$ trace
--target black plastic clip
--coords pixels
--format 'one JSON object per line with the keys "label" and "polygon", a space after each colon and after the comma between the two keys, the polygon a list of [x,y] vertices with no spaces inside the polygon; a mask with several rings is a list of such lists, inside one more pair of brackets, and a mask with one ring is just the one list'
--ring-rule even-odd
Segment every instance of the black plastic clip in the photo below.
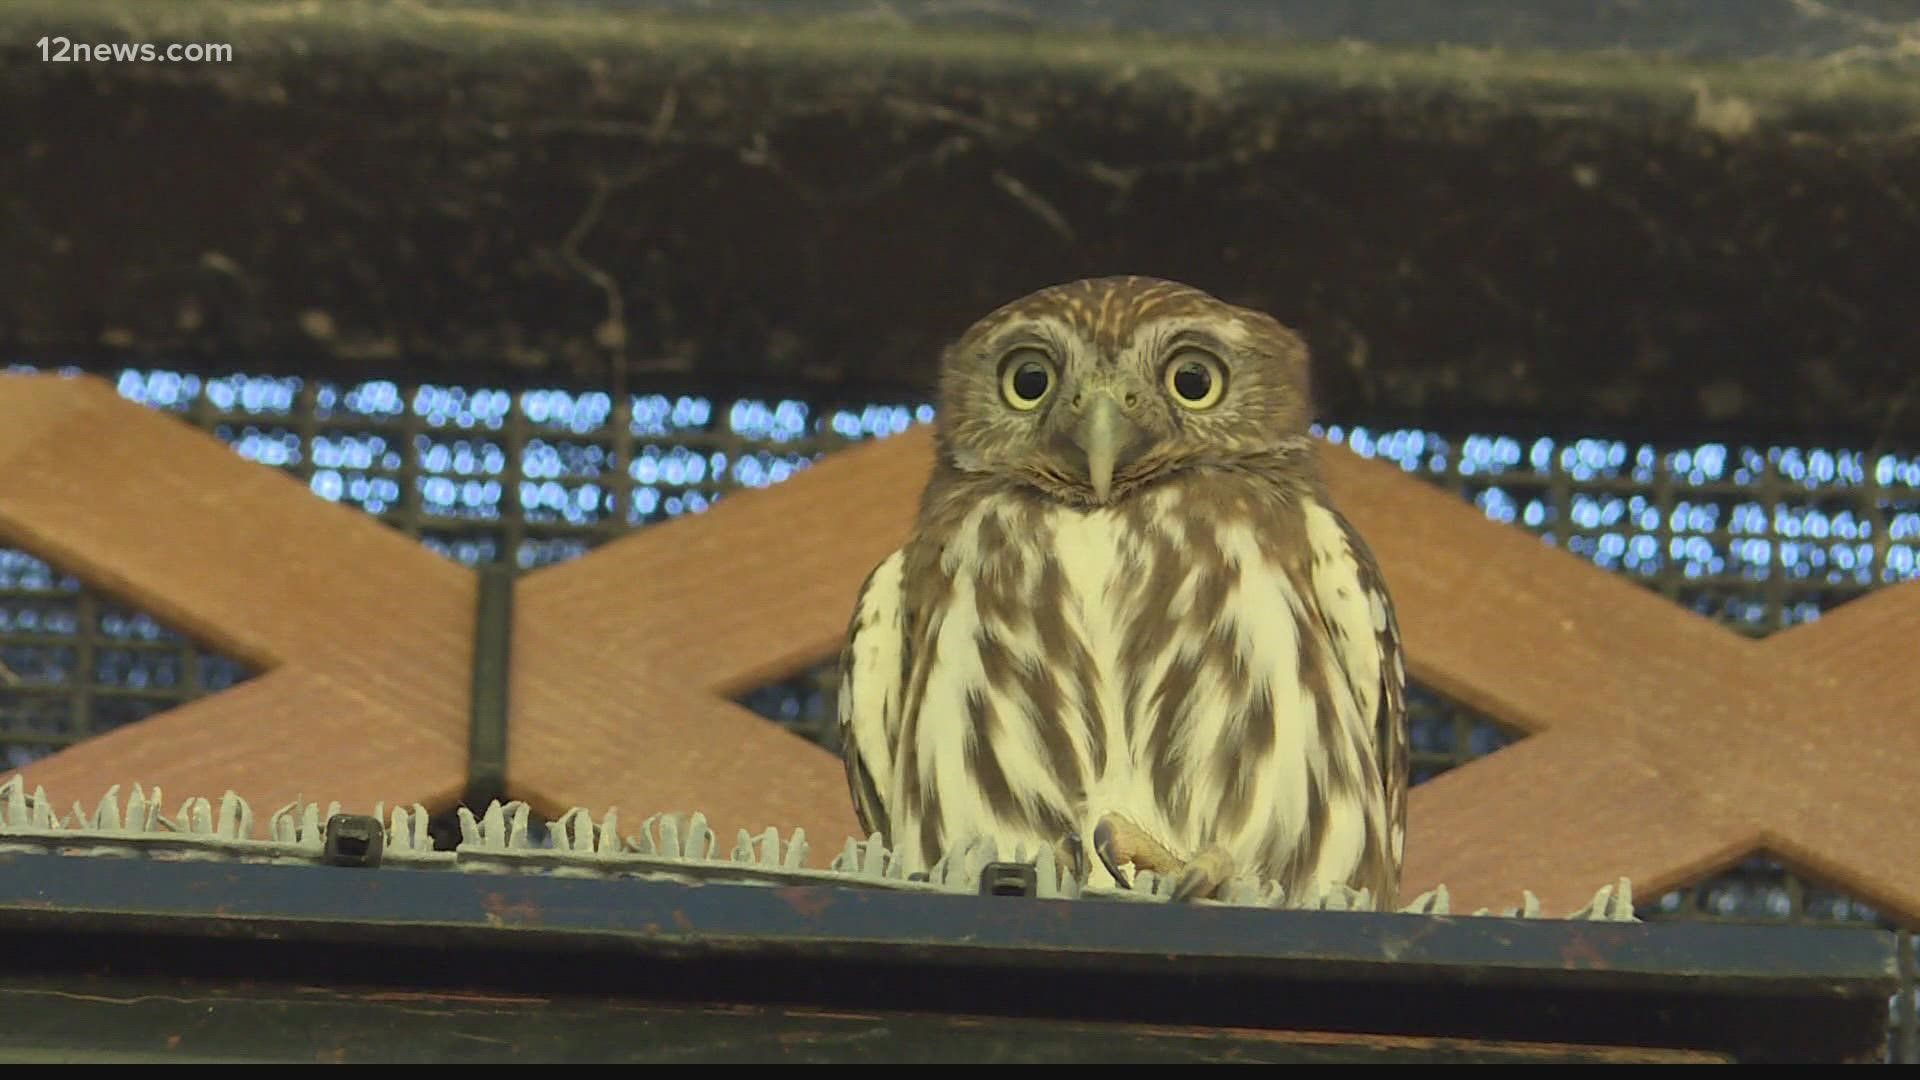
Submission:
{"label": "black plastic clip", "polygon": [[980,896],[1014,896],[1031,897],[1037,894],[1038,877],[1035,866],[1025,863],[997,862],[986,865],[981,871],[980,884]]}
{"label": "black plastic clip", "polygon": [[326,823],[323,862],[329,865],[349,867],[372,868],[378,867],[382,860],[384,845],[384,828],[380,820],[370,816],[341,814],[330,817]]}

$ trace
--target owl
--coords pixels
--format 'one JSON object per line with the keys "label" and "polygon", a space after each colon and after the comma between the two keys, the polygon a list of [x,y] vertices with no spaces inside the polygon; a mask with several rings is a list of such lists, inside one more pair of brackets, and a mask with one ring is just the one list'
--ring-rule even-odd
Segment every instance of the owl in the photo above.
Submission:
{"label": "owl", "polygon": [[1378,904],[1393,901],[1402,862],[1408,776],[1403,667],[1394,610],[1373,556],[1327,497],[1309,430],[1309,362],[1303,340],[1272,318],[1169,281],[1124,276],[1049,287],[997,310],[969,328],[941,359],[937,459],[909,539],[874,570],[860,591],[841,659],[840,731],[856,814],[911,870],[928,868],[952,844],[984,834],[1004,853],[1051,849],[1086,882],[1129,888],[1141,869],[1172,878],[1175,898],[1209,897],[1238,875],[1280,883],[1289,902],[1304,903],[1334,886],[1369,889]]}

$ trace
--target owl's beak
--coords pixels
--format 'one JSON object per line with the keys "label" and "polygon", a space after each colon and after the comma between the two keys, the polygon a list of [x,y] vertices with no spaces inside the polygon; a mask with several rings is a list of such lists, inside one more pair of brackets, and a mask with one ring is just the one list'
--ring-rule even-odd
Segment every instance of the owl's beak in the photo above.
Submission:
{"label": "owl's beak", "polygon": [[1104,504],[1109,498],[1115,468],[1131,461],[1135,455],[1129,452],[1140,442],[1143,433],[1137,424],[1126,415],[1118,401],[1107,392],[1096,391],[1072,431],[1073,442],[1085,453],[1088,479],[1097,503]]}

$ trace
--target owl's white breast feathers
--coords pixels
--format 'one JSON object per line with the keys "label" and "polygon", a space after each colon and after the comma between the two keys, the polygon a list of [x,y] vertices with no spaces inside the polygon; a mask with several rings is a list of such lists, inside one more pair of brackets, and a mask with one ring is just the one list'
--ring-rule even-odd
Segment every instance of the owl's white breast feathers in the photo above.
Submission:
{"label": "owl's white breast feathers", "polygon": [[[1375,732],[1385,673],[1399,674],[1388,609],[1342,520],[1309,498],[1262,515],[1191,497],[1171,485],[1141,494],[1133,507],[1087,511],[1007,497],[982,499],[947,534],[936,562],[941,588],[924,590],[902,578],[911,562],[897,553],[880,566],[864,591],[843,665],[841,722],[851,764],[861,762],[892,826],[890,840],[910,863],[931,863],[939,843],[977,830],[1033,852],[1111,812],[1122,813],[1179,852],[1221,843],[1246,870],[1321,888],[1351,880],[1368,852],[1400,842],[1386,824]],[[937,611],[903,617],[903,594],[938,596]]]}
{"label": "owl's white breast feathers", "polygon": [[887,832],[884,805],[893,786],[893,747],[900,735],[904,688],[902,681],[906,635],[904,623],[903,552],[895,551],[874,570],[861,590],[841,662],[837,705],[841,739],[856,813],[865,829],[875,832]]}

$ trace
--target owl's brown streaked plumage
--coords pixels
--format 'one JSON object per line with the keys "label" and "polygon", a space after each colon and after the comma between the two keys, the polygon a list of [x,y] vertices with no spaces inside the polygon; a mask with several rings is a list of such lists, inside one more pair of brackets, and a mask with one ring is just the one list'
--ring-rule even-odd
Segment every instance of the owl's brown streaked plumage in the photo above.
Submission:
{"label": "owl's brown streaked plumage", "polygon": [[1299,903],[1336,884],[1370,889],[1379,902],[1394,899],[1402,860],[1407,780],[1404,675],[1392,606],[1369,551],[1327,501],[1309,435],[1308,366],[1304,343],[1276,321],[1175,282],[1112,277],[1049,288],[1001,308],[970,328],[943,358],[938,460],[910,541],[878,567],[862,589],[842,660],[840,722],[857,813],[915,869],[931,865],[951,843],[980,831],[1008,851],[1099,839],[1102,860],[1183,872],[1182,885],[1204,893],[1232,873],[1275,880]]}

